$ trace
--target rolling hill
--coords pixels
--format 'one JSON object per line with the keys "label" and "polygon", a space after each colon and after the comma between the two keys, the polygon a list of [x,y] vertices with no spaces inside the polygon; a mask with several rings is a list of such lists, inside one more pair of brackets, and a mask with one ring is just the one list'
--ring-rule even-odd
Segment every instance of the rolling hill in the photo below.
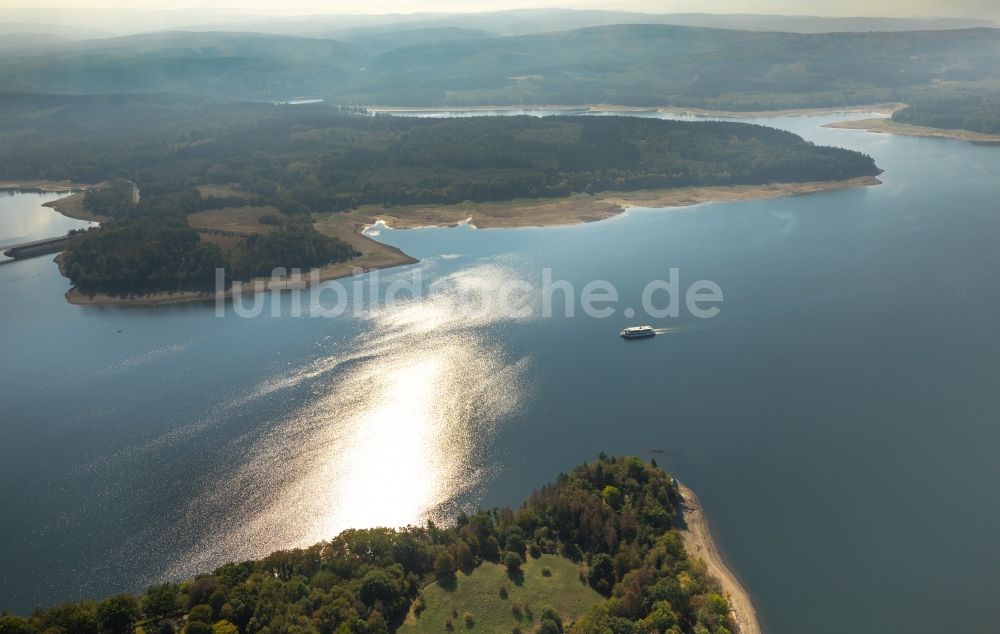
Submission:
{"label": "rolling hill", "polygon": [[911,32],[795,34],[648,24],[633,24],[504,37],[456,28],[345,31],[338,34],[346,40],[228,32],[170,32],[62,44],[58,50],[7,55],[0,64],[0,81],[8,91],[71,94],[163,92],[226,99],[273,101],[309,95],[353,105],[436,105],[613,103],[627,105],[673,105],[741,110],[844,105],[903,100],[923,90],[1000,84],[1000,29],[977,29]]}

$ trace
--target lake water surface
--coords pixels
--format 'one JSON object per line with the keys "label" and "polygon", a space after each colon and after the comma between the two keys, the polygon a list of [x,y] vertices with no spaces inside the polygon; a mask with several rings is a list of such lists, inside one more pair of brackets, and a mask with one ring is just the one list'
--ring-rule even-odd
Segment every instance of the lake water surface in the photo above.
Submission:
{"label": "lake water surface", "polygon": [[68,193],[33,193],[6,191],[0,190],[0,248],[31,241],[62,236],[71,230],[85,228],[93,223],[78,220],[67,217],[41,206],[45,203],[65,197]]}
{"label": "lake water surface", "polygon": [[[652,457],[699,493],[725,557],[752,594],[766,630],[771,634],[993,631],[991,604],[1000,586],[1000,502],[995,487],[1000,478],[1000,337],[995,336],[1000,316],[1000,148],[818,127],[839,115],[762,119],[815,141],[867,151],[885,171],[883,186],[780,199],[704,205],[678,210],[636,210],[604,222],[562,228],[481,230],[466,227],[380,232],[379,238],[422,260],[418,265],[380,272],[378,286],[419,275],[437,283],[432,294],[384,309],[363,301],[356,316],[321,318],[215,316],[211,305],[124,309],[70,306],[61,297],[68,287],[49,257],[0,266],[0,451],[0,606],[25,612],[37,604],[127,590],[287,547],[308,545],[347,527],[446,520],[461,506],[516,504],[530,491],[602,451]],[[507,318],[489,310],[468,315],[456,308],[459,298],[521,279],[535,298],[545,269],[579,289],[595,278],[613,283],[621,296],[615,316],[603,319],[538,314]],[[666,332],[649,341],[623,342],[616,333],[629,322],[622,309],[638,306],[643,285],[678,267],[683,283],[711,279],[726,293],[719,317],[654,320]],[[43,218],[37,196],[3,199]]]}

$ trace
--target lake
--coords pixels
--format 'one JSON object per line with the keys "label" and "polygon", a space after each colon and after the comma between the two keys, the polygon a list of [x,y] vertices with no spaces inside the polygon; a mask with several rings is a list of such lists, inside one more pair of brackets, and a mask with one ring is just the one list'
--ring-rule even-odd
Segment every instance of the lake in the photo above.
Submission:
{"label": "lake", "polygon": [[[382,292],[419,274],[428,293],[384,307],[364,296],[341,318],[293,317],[289,294],[256,318],[216,317],[213,306],[110,308],[70,306],[62,298],[68,286],[49,257],[0,266],[0,412],[0,510],[0,606],[19,611],[65,599],[106,595],[329,537],[343,528],[449,520],[459,508],[519,503],[529,492],[600,452],[651,457],[698,492],[724,556],[753,596],[765,630],[771,634],[992,631],[995,619],[987,608],[1000,584],[1000,512],[999,341],[1000,287],[1000,149],[958,142],[819,128],[846,115],[760,119],[818,142],[867,151],[885,171],[882,186],[779,199],[703,205],[676,210],[636,209],[604,222],[568,227],[480,231],[466,226],[399,231],[377,227],[377,237],[418,258],[421,263],[345,281]],[[675,267],[683,283],[713,280],[726,296],[715,319],[624,317],[650,281],[666,278]],[[612,317],[566,316],[558,294],[550,318],[537,308],[545,271],[580,291],[592,279],[613,283],[621,298]],[[463,300],[503,288],[518,280],[529,309],[518,315],[462,310]],[[52,221],[36,195],[18,195],[1,208]],[[652,340],[626,342],[616,335],[624,325],[647,322],[664,330]]]}
{"label": "lake", "polygon": [[65,197],[69,192],[57,193],[17,192],[0,190],[0,248],[31,241],[62,236],[71,230],[86,228],[94,223],[69,218],[42,206],[45,203]]}

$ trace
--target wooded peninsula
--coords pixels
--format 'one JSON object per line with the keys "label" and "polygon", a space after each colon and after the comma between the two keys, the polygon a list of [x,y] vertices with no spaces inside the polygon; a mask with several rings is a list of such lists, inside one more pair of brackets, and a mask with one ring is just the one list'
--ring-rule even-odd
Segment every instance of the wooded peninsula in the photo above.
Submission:
{"label": "wooded peninsula", "polygon": [[[365,247],[357,242],[356,225],[329,219],[362,208],[377,208],[395,216],[415,207],[488,204],[601,196],[704,187],[738,187],[849,181],[881,173],[870,157],[854,151],[814,145],[789,132],[736,122],[696,122],[608,116],[486,117],[435,119],[373,115],[358,110],[315,105],[189,103],[164,97],[126,96],[111,98],[47,96],[29,100],[3,114],[0,178],[103,182],[83,195],[79,212],[104,222],[71,240],[62,258],[62,270],[83,293],[129,294],[207,289],[218,267],[226,268],[230,279],[250,279],[269,274],[274,267],[309,268],[350,261]],[[40,101],[51,107],[39,112]]]}
{"label": "wooded peninsula", "polygon": [[[0,634],[67,632],[80,634],[385,634],[392,631],[496,631],[587,634],[648,634],[729,634],[739,631],[726,593],[707,563],[688,550],[688,520],[682,486],[655,465],[633,457],[610,458],[603,455],[531,494],[519,509],[500,508],[459,515],[454,525],[350,530],[308,549],[277,552],[261,560],[226,564],[214,571],[182,582],[155,584],[139,595],[121,594],[98,601],[80,601],[37,611],[30,616],[0,615]],[[484,580],[491,585],[487,597],[481,594]],[[758,631],[755,619],[744,634]]]}

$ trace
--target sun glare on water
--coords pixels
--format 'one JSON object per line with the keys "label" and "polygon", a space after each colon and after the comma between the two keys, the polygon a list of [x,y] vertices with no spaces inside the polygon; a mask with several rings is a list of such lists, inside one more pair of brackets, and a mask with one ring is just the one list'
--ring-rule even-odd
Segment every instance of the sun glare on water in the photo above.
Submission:
{"label": "sun glare on water", "polygon": [[[491,467],[481,462],[482,447],[495,431],[498,422],[519,407],[524,395],[521,378],[527,359],[512,360],[483,335],[483,327],[500,319],[491,311],[478,311],[474,317],[459,312],[448,294],[473,288],[485,292],[513,273],[504,267],[482,266],[451,275],[444,289],[429,297],[370,313],[370,333],[352,344],[348,353],[317,359],[287,376],[277,378],[257,390],[262,396],[306,382],[314,397],[254,444],[245,464],[218,490],[206,492],[202,508],[226,506],[223,500],[240,500],[237,510],[168,574],[182,575],[228,560],[257,557],[279,549],[305,546],[330,538],[345,529],[415,524],[451,517],[460,496],[475,495]],[[191,512],[200,517],[211,515],[195,508]]]}

